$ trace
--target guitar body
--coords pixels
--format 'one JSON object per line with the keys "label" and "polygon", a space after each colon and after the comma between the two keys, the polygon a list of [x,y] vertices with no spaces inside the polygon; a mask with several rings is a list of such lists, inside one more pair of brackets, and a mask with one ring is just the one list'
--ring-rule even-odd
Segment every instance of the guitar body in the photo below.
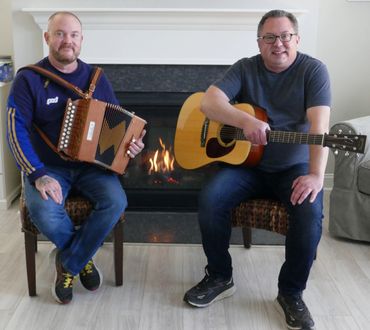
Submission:
{"label": "guitar body", "polygon": [[[249,141],[242,139],[236,139],[237,129],[217,122],[208,120],[200,110],[201,101],[205,93],[199,92],[190,96],[185,102],[182,107],[178,118],[175,137],[174,146],[175,159],[182,168],[189,169],[195,169],[214,162],[224,162],[228,164],[254,166],[258,164],[263,154],[263,146],[252,145]],[[267,117],[264,111],[248,104],[237,104],[235,107],[254,116],[259,119],[266,121]]]}

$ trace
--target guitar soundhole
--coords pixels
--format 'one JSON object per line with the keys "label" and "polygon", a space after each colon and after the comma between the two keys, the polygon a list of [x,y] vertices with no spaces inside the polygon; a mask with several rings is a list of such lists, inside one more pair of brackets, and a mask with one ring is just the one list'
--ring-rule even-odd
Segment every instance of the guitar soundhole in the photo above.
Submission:
{"label": "guitar soundhole", "polygon": [[224,156],[230,153],[234,148],[235,144],[234,145],[225,147],[220,145],[218,140],[216,139],[218,138],[211,138],[207,143],[206,149],[206,153],[209,158],[216,158]]}
{"label": "guitar soundhole", "polygon": [[224,147],[231,147],[234,143],[235,145],[235,140],[237,129],[234,127],[226,125],[223,125],[220,130],[219,135],[219,139],[220,139],[219,143]]}

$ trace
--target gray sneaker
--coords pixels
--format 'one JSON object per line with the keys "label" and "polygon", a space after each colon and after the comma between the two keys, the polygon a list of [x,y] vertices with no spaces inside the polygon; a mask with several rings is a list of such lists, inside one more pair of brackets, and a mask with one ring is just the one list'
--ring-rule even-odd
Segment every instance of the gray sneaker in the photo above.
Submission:
{"label": "gray sneaker", "polygon": [[225,280],[221,278],[216,277],[212,277],[208,272],[206,267],[206,274],[202,281],[192,288],[185,293],[183,300],[189,304],[193,306],[200,307],[206,307],[214,302],[233,295],[236,290],[235,286],[232,278]]}
{"label": "gray sneaker", "polygon": [[285,316],[285,318],[288,329],[294,329],[311,330],[315,329],[314,322],[310,313],[307,307],[302,299],[301,295],[283,295],[279,293],[277,300],[278,305],[280,306]]}

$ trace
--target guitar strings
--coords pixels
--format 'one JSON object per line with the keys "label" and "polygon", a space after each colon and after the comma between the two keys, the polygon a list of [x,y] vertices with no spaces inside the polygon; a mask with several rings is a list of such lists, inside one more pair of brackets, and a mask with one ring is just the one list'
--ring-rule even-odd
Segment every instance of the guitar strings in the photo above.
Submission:
{"label": "guitar strings", "polygon": [[[291,143],[306,144],[313,144],[322,145],[324,135],[320,134],[313,134],[300,132],[280,131],[269,131],[269,142]],[[221,128],[220,134],[221,138],[234,138],[238,140],[246,140],[242,129],[226,125]]]}

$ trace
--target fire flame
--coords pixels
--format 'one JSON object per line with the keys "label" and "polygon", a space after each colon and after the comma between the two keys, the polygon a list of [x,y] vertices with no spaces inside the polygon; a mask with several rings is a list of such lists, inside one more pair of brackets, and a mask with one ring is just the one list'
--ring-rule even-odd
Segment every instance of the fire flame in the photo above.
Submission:
{"label": "fire flame", "polygon": [[153,157],[149,159],[150,165],[150,167],[148,173],[149,175],[156,172],[166,173],[167,172],[172,172],[174,169],[174,163],[175,159],[173,155],[171,154],[170,150],[167,149],[161,138],[159,138],[159,142],[161,147],[161,151],[157,149]]}

